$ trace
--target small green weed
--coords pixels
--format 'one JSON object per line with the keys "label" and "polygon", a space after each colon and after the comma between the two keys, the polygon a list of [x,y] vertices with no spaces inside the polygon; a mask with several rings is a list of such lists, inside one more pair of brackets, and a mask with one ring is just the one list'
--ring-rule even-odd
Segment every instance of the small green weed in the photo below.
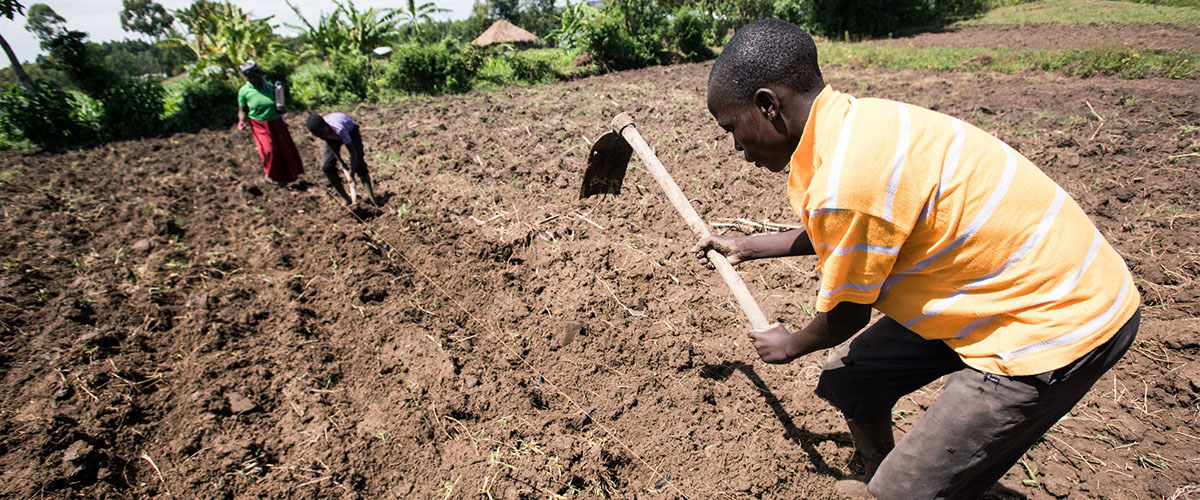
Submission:
{"label": "small green weed", "polygon": [[11,168],[0,171],[0,185],[4,185],[24,175],[24,173],[22,170],[15,168]]}
{"label": "small green weed", "polygon": [[1038,469],[1027,461],[1025,457],[1021,457],[1020,462],[1027,476],[1027,479],[1022,480],[1022,483],[1028,486],[1040,489],[1041,487],[1040,483],[1037,479]]}

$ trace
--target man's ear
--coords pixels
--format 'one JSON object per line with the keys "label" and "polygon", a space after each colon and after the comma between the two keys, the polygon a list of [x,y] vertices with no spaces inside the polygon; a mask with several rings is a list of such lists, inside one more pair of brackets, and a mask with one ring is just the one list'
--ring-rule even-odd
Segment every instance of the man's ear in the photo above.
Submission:
{"label": "man's ear", "polygon": [[757,109],[768,121],[773,121],[779,116],[780,110],[780,102],[778,97],[774,91],[768,88],[759,88],[754,95],[754,102]]}

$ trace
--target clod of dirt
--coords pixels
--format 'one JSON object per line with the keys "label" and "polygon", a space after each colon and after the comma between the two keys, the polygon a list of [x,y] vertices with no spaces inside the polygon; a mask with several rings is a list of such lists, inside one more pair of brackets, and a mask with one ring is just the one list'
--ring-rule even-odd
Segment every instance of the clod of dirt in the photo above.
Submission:
{"label": "clod of dirt", "polygon": [[235,414],[239,414],[252,412],[258,410],[259,406],[254,402],[248,398],[236,392],[231,392],[226,395],[230,411]]}
{"label": "clod of dirt", "polygon": [[86,441],[80,439],[71,444],[64,453],[62,459],[62,463],[65,468],[65,476],[77,480],[86,480],[95,478],[97,472],[99,467],[99,457],[94,447]]}
{"label": "clod of dirt", "polygon": [[191,298],[185,303],[185,307],[190,308],[197,308],[202,309],[206,308],[208,301],[208,292],[203,292]]}
{"label": "clod of dirt", "polygon": [[560,341],[560,347],[564,347],[569,344],[579,335],[583,334],[583,325],[576,322],[568,322],[565,326],[563,335]]}
{"label": "clod of dirt", "polygon": [[175,219],[169,219],[158,224],[156,228],[157,234],[164,236],[181,236],[185,233],[182,227]]}
{"label": "clod of dirt", "polygon": [[388,292],[385,288],[365,287],[360,290],[359,297],[360,302],[365,303],[374,303],[381,302],[388,297]]}
{"label": "clod of dirt", "polygon": [[60,385],[54,394],[55,401],[63,401],[71,397],[74,392],[72,388],[68,385]]}
{"label": "clod of dirt", "polygon": [[1074,492],[1077,479],[1072,471],[1065,467],[1056,467],[1055,470],[1047,471],[1046,476],[1041,483],[1046,492],[1056,498],[1068,498]]}
{"label": "clod of dirt", "polygon": [[67,448],[63,455],[62,460],[64,464],[74,464],[78,465],[86,461],[87,456],[93,452],[94,448],[84,440],[77,440]]}

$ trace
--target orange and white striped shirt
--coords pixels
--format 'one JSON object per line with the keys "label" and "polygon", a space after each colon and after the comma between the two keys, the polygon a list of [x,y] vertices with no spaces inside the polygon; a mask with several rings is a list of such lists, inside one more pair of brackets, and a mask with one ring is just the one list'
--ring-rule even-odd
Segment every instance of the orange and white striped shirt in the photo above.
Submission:
{"label": "orange and white striped shirt", "polygon": [[957,119],[912,105],[879,99],[858,99],[826,87],[815,101],[803,135],[790,163],[788,194],[792,209],[801,217],[819,258],[818,270],[823,275],[816,309],[827,312],[840,302],[869,304],[928,340],[942,339],[970,366],[985,372],[1014,376],[1038,374],[1065,366],[1110,339],[1137,310],[1140,297],[1125,263],[1070,196],[1038,168],[999,139]]}

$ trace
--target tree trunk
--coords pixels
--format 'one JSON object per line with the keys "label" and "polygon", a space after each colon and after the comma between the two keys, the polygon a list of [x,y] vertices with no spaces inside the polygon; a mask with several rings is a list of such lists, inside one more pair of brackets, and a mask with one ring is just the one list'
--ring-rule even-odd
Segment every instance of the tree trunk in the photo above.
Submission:
{"label": "tree trunk", "polygon": [[37,93],[37,88],[33,82],[25,72],[17,57],[6,40],[0,34],[0,44],[10,61],[15,74],[21,83],[31,92]]}

